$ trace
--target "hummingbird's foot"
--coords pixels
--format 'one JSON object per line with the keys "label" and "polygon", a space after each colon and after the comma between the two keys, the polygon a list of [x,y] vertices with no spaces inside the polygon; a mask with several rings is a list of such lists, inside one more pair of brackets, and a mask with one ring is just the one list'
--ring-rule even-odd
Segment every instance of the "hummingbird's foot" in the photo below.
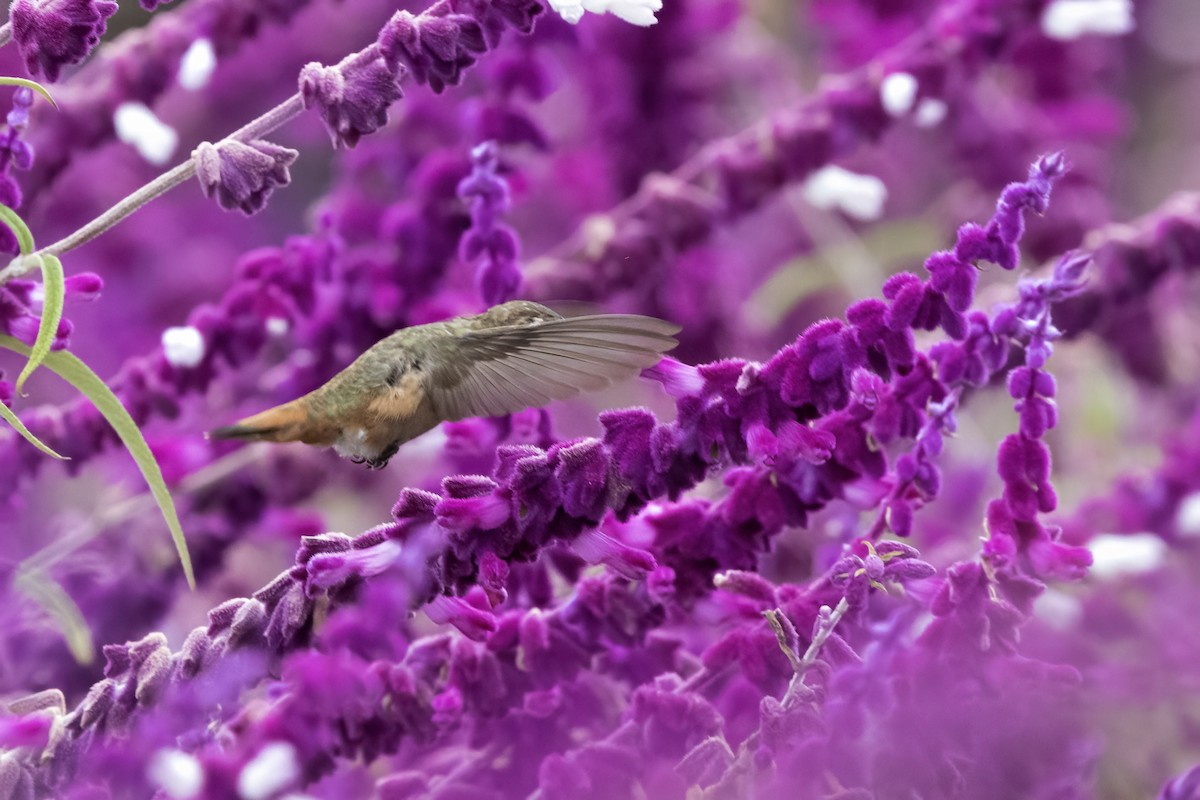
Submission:
{"label": "hummingbird's foot", "polygon": [[395,455],[398,450],[401,442],[398,440],[392,442],[384,448],[376,458],[367,461],[368,468],[373,469],[381,469],[387,466],[391,458]]}
{"label": "hummingbird's foot", "polygon": [[355,464],[362,464],[367,462],[366,458],[362,456],[353,456],[348,458],[348,460]]}

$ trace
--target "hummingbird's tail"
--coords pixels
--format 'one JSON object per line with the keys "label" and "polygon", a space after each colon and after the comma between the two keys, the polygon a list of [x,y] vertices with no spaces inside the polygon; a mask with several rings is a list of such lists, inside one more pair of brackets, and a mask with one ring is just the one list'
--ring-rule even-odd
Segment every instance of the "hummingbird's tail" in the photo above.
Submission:
{"label": "hummingbird's tail", "polygon": [[291,401],[243,419],[232,425],[216,428],[206,434],[207,438],[215,440],[237,440],[283,442],[296,441],[304,438],[308,415],[303,406],[297,401]]}

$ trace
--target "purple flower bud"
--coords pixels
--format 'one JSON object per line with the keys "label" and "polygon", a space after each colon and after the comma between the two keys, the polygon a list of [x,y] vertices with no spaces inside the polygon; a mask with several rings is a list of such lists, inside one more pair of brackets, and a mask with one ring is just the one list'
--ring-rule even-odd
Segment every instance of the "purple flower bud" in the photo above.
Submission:
{"label": "purple flower bud", "polygon": [[863,568],[867,578],[873,581],[879,581],[884,577],[885,565],[881,558],[875,554],[870,554],[864,560]]}
{"label": "purple flower bud", "polygon": [[138,704],[144,706],[153,704],[171,677],[173,665],[171,649],[166,644],[166,638],[162,636],[160,645],[142,659],[136,674],[136,685],[135,696]]}
{"label": "purple flower bud", "polygon": [[265,634],[268,645],[272,651],[279,651],[285,643],[289,643],[300,629],[308,620],[314,604],[307,596],[303,585],[294,581],[289,581],[289,588],[274,605],[265,629]]}
{"label": "purple flower bud", "polygon": [[301,545],[296,556],[296,564],[306,564],[316,555],[328,553],[343,553],[352,549],[353,540],[345,534],[332,532],[311,536],[301,538]]}
{"label": "purple flower bud", "polygon": [[91,728],[96,726],[99,721],[105,718],[114,706],[117,692],[117,684],[114,680],[106,678],[93,686],[79,706],[79,712],[76,723],[84,728]]}
{"label": "purple flower bud", "polygon": [[215,144],[203,141],[194,152],[197,177],[206,196],[216,198],[219,205],[226,210],[238,209],[250,216],[265,207],[268,197],[276,187],[290,183],[289,167],[298,156],[298,152],[263,140],[257,140],[247,143],[234,140],[223,140]]}
{"label": "purple flower bud", "polygon": [[[212,636],[225,630],[230,626],[242,605],[247,602],[247,598],[232,598],[211,609],[208,613],[208,634]],[[113,655],[109,655],[106,647],[106,654],[109,658],[109,665],[114,668],[121,665],[117,672],[123,671],[128,663],[127,656],[120,662],[115,659]]]}
{"label": "purple flower bud", "polygon": [[179,678],[189,679],[198,673],[203,664],[211,639],[205,627],[201,626],[192,630],[187,637],[176,658],[176,668]]}
{"label": "purple flower bud", "polygon": [[264,632],[268,619],[268,614],[265,605],[260,601],[251,598],[245,600],[239,608],[229,627],[229,640],[231,644],[240,644],[252,642],[260,637]]}
{"label": "purple flower bud", "polygon": [[391,512],[394,518],[402,522],[409,520],[421,522],[428,522],[433,521],[436,507],[442,498],[436,494],[420,490],[406,488],[401,493]]}
{"label": "purple flower bud", "polygon": [[1004,499],[1011,507],[1015,518],[1022,520],[1033,520],[1039,512],[1048,513],[1057,507],[1057,498],[1050,481],[1051,458],[1049,448],[1039,440],[1031,439],[1021,435],[1009,435],[1001,444],[998,454],[998,471],[1005,484]]}
{"label": "purple flower bud", "polygon": [[103,288],[103,280],[98,274],[88,272],[68,276],[65,281],[65,293],[67,297],[74,300],[87,301],[93,300],[98,297]]}
{"label": "purple flower bud", "polygon": [[930,284],[938,291],[944,294],[950,308],[959,313],[964,313],[971,307],[978,279],[978,270],[975,266],[960,259],[953,252],[940,252],[932,255],[925,261],[925,268],[930,274]]}
{"label": "purple flower bud", "polygon": [[109,0],[15,0],[10,11],[14,39],[31,74],[43,73],[51,83],[57,80],[63,67],[82,62],[100,40],[106,29],[106,20],[118,10],[118,4]]}
{"label": "purple flower bud", "polygon": [[327,67],[311,62],[302,69],[299,80],[301,95],[305,108],[317,108],[336,148],[353,148],[362,136],[370,134],[387,124],[389,106],[403,96],[398,82],[401,74],[398,63],[377,57],[364,63],[357,58],[344,65]]}

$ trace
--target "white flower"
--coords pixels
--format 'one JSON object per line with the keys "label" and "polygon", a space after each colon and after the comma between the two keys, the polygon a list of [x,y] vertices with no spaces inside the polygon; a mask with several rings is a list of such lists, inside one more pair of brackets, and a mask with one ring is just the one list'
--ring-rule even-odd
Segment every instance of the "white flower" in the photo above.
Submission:
{"label": "white flower", "polygon": [[914,117],[914,121],[917,126],[924,128],[937,126],[945,117],[949,108],[943,100],[931,97],[922,99],[918,105]]}
{"label": "white flower", "polygon": [[803,196],[812,206],[827,210],[839,210],[851,217],[860,220],[873,220],[881,216],[887,192],[883,181],[873,176],[856,174],[836,166],[829,165],[813,173],[803,185]]}
{"label": "white flower", "polygon": [[174,367],[191,368],[196,366],[203,360],[205,353],[205,341],[200,331],[194,327],[172,327],[165,330],[162,336],[161,342],[166,360]]}
{"label": "white flower", "polygon": [[237,786],[238,793],[243,800],[266,800],[293,783],[300,777],[300,769],[293,746],[284,742],[275,742],[264,747],[255,758],[245,765],[238,777]]}
{"label": "white flower", "polygon": [[888,74],[883,80],[880,87],[881,102],[886,112],[893,117],[900,117],[908,113],[913,107],[919,87],[917,79],[913,75],[903,72]]}
{"label": "white flower", "polygon": [[206,38],[199,38],[192,43],[181,59],[177,80],[183,88],[194,91],[202,88],[207,85],[216,66],[216,55],[211,41]]}
{"label": "white flower", "polygon": [[1093,563],[1088,574],[1100,579],[1107,579],[1125,575],[1141,574],[1152,571],[1160,565],[1166,556],[1167,548],[1165,542],[1156,535],[1149,533],[1128,534],[1105,534],[1094,537],[1087,545],[1093,556]]}
{"label": "white flower", "polygon": [[577,24],[586,12],[597,14],[611,13],[626,22],[641,26],[648,26],[656,23],[655,13],[663,8],[661,0],[550,0],[551,8],[570,24]]}
{"label": "white flower", "polygon": [[203,788],[204,778],[204,771],[198,760],[193,756],[178,750],[164,749],[155,753],[147,768],[147,779],[174,800],[189,800],[198,796]]}
{"label": "white flower", "polygon": [[163,165],[170,159],[177,145],[178,137],[174,129],[159,120],[152,110],[143,104],[134,102],[125,102],[118,106],[114,115],[114,127],[118,137],[121,141],[133,146],[145,160],[155,165]]}
{"label": "white flower", "polygon": [[1180,535],[1187,537],[1200,537],[1200,492],[1194,492],[1183,498],[1178,507],[1175,521],[1176,529]]}
{"label": "white flower", "polygon": [[1132,0],[1054,0],[1044,11],[1041,18],[1041,31],[1049,38],[1060,40],[1073,40],[1089,34],[1108,36],[1122,35],[1131,32],[1135,28]]}

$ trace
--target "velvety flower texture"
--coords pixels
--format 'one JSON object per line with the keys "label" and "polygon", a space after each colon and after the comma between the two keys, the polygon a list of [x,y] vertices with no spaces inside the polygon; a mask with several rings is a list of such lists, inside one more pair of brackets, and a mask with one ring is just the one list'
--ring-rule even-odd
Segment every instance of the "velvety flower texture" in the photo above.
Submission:
{"label": "velvety flower texture", "polygon": [[436,93],[459,83],[465,70],[473,65],[482,54],[497,44],[500,32],[507,26],[527,34],[532,28],[534,18],[545,9],[538,0],[501,0],[484,3],[477,0],[441,0],[418,17],[404,10],[397,12],[380,32],[378,45],[387,63],[393,67],[403,64],[417,82],[429,85]]}
{"label": "velvety flower texture", "polygon": [[[253,597],[230,601],[211,611],[208,629],[196,628],[180,652],[173,655],[160,634],[107,651],[107,679],[93,687],[83,705],[64,717],[65,736],[50,743],[52,767],[28,778],[48,787],[69,779],[80,766],[72,742],[89,730],[127,726],[140,711],[156,707],[162,689],[178,682],[183,689],[199,673],[246,661],[227,657],[251,645],[250,655],[265,641],[268,653],[278,654],[301,644],[318,596],[337,600],[359,580],[387,574],[401,564],[409,596],[427,601],[429,619],[457,627],[468,639],[492,643],[504,628],[491,603],[505,600],[504,576],[510,565],[532,557],[554,540],[569,542],[575,554],[587,561],[607,564],[621,581],[645,579],[645,589],[658,603],[674,597],[691,604],[695,599],[677,591],[673,566],[659,568],[654,555],[593,530],[609,507],[624,519],[662,495],[675,497],[725,459],[745,460],[752,452],[737,441],[758,429],[784,427],[799,414],[834,415],[849,401],[849,391],[834,388],[840,374],[818,367],[821,350],[840,327],[820,322],[761,368],[709,365],[713,378],[733,379],[700,416],[694,410],[698,384],[677,368],[662,372],[662,380],[679,398],[679,421],[662,426],[647,412],[635,409],[601,415],[607,431],[603,440],[568,442],[543,450],[528,446],[501,447],[495,479],[462,475],[443,480],[443,496],[405,489],[393,512],[396,521],[353,540],[336,534],[306,539],[296,566]],[[832,614],[861,613],[868,590],[930,577],[931,569],[905,544],[866,544],[865,555],[851,555],[831,568],[832,586],[841,586],[844,600]],[[1050,156],[1032,167],[1029,181],[1006,189],[989,226],[960,229],[958,251],[983,238],[994,237],[995,247],[1006,248],[1023,229],[1013,220],[1027,208],[1042,209],[1054,178],[1061,173],[1061,160]],[[329,753],[358,753],[360,745],[293,743],[290,758],[315,759],[315,775],[327,769]],[[831,454],[810,451],[804,436],[792,435],[773,445],[771,469],[778,470],[797,448],[809,464],[822,464]],[[777,749],[789,742],[765,731],[793,728],[793,699],[780,706],[764,705],[764,736]],[[818,614],[813,641],[851,652],[833,632],[837,617]],[[685,691],[677,701],[664,696],[653,707],[670,710],[680,703],[707,709],[707,701],[688,700]],[[787,696],[808,696],[803,680],[809,662],[805,660]],[[705,711],[710,721],[688,750],[717,734],[716,717]],[[395,748],[395,738],[362,751],[369,757]],[[242,667],[236,681],[254,681],[260,667]],[[654,713],[638,713],[635,721],[652,727]],[[662,756],[684,757],[685,751],[666,749]],[[438,597],[449,590],[465,592],[461,597]],[[627,625],[621,639],[636,644]],[[649,708],[644,692],[634,707]],[[468,588],[478,580],[492,591]],[[109,751],[101,746],[96,757],[107,760]],[[717,670],[722,662],[714,657],[706,665]],[[404,735],[427,735],[404,726]],[[681,688],[667,682],[667,696]],[[780,641],[799,641],[793,632]],[[946,263],[945,253],[930,262]],[[580,763],[580,754],[565,763]]]}
{"label": "velvety flower texture", "polygon": [[13,35],[28,69],[33,74],[42,73],[50,82],[57,81],[63,68],[82,62],[105,34],[107,19],[117,12],[118,4],[111,0],[15,0],[11,8],[11,20]]}
{"label": "velvety flower texture", "polygon": [[306,108],[317,107],[336,147],[354,147],[361,137],[374,132],[387,123],[387,108],[402,96],[399,86],[400,70],[398,64],[377,57],[372,59],[352,60],[349,64],[326,67],[314,63],[305,66],[300,75],[300,91]]}
{"label": "velvety flower texture", "polygon": [[[24,397],[0,378],[0,401],[69,462],[52,461],[10,431],[0,438],[0,798],[279,800],[286,798],[691,799],[1187,797],[1195,793],[1199,722],[1187,698],[1200,677],[1200,641],[1187,614],[1199,603],[1200,427],[1193,367],[1200,204],[1184,193],[1128,223],[1112,221],[1190,180],[1187,127],[1131,98],[1170,64],[1173,91],[1186,91],[1198,74],[1171,35],[1187,18],[1170,4],[1052,0],[849,0],[746,6],[726,0],[541,0],[145,1],[77,71],[107,19],[105,4],[17,0],[10,28],[23,61],[33,52],[17,12],[76,23],[43,40],[31,69],[58,71],[57,110],[19,91],[0,140],[0,196],[66,264],[66,315],[53,342],[94,366],[146,437],[179,512],[199,586],[188,594],[139,473],[99,409],[41,369]],[[603,312],[652,314],[684,325],[679,347],[642,378],[566,404],[450,423],[405,446],[386,473],[363,473],[315,448],[205,441],[203,431],[313,390],[392,331],[516,298],[584,301]],[[51,295],[23,260],[0,272],[0,331],[31,343]],[[161,175],[129,142],[131,119],[194,150],[194,159]],[[193,172],[221,207],[256,213],[287,183],[288,197],[247,221],[172,189]],[[287,128],[307,108],[323,122]],[[1170,153],[1170,170],[1141,155]]]}
{"label": "velvety flower texture", "polygon": [[256,213],[264,207],[269,196],[277,187],[287,185],[290,181],[289,167],[299,155],[297,151],[261,140],[242,142],[235,140],[224,140],[216,144],[202,142],[195,151],[197,177],[206,196],[215,198],[223,209],[238,209],[248,216]]}

